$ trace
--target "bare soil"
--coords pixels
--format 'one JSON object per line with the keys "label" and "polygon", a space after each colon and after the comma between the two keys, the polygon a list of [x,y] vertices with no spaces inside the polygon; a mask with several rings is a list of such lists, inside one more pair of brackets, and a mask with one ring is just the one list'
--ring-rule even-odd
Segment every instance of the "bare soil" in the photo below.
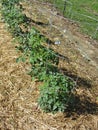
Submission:
{"label": "bare soil", "polygon": [[[16,58],[20,56],[20,52],[16,51],[15,44],[12,44],[13,37],[9,34],[5,24],[1,19],[1,14],[0,17],[0,130],[98,130],[98,101],[96,97],[98,94],[97,77],[98,79],[97,60],[93,57],[97,57],[97,49],[93,45],[89,43],[88,38],[83,37],[81,34],[77,34],[73,29],[75,29],[75,24],[74,26],[64,20],[63,22],[59,21],[59,19],[54,19],[59,22],[54,22],[58,25],[62,23],[64,24],[64,26],[68,32],[62,38],[60,37],[61,44],[58,46],[51,44],[51,46],[54,50],[59,52],[62,55],[66,57],[67,61],[59,61],[61,62],[59,66],[60,68],[64,68],[65,72],[75,78],[79,77],[78,86],[76,90],[76,100],[73,106],[64,113],[50,114],[52,113],[45,113],[41,110],[37,104],[37,101],[39,93],[39,85],[41,84],[35,81],[31,81],[31,77],[27,75],[28,69],[29,71],[30,66],[27,62],[25,63],[16,63]],[[36,28],[37,26],[43,34],[48,37],[51,41],[55,42],[51,35],[56,35],[55,31],[49,32],[47,35],[47,27],[43,33],[42,27],[34,23]],[[33,7],[29,9],[33,9],[32,14],[35,9],[34,15],[36,15],[38,10],[42,6],[35,2],[31,6],[30,2],[28,8]],[[90,59],[90,62],[83,57],[84,51]],[[72,31],[71,31],[70,27],[73,27]],[[81,51],[77,49],[80,47]],[[90,80],[91,83],[86,82]],[[55,37],[59,38],[58,36]],[[25,2],[24,5],[25,8]],[[49,16],[49,14],[46,15]],[[92,51],[92,53],[89,52]],[[25,12],[26,14],[26,9]]]}

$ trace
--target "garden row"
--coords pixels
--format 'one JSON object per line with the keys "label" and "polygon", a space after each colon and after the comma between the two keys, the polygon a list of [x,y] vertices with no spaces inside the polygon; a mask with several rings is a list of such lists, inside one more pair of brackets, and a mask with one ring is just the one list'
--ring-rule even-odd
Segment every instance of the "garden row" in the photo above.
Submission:
{"label": "garden row", "polygon": [[59,58],[57,56],[58,54],[51,49],[45,47],[44,44],[47,40],[44,36],[40,34],[40,32],[30,25],[30,20],[26,15],[22,13],[23,11],[22,4],[21,6],[20,0],[1,0],[2,2],[2,15],[4,19],[4,22],[7,23],[9,29],[13,37],[20,43],[18,47],[17,47],[22,53],[23,51],[23,56],[18,58],[17,61],[24,60],[28,59],[31,65],[31,71],[28,73],[31,75],[32,79],[37,78],[38,80],[43,82],[41,87],[40,88],[40,95],[38,99],[38,103],[41,108],[46,112],[50,112],[63,111],[67,108],[68,104],[73,100],[71,96],[72,95],[72,91],[75,85],[75,84],[70,78],[59,72],[58,66],[59,62]]}

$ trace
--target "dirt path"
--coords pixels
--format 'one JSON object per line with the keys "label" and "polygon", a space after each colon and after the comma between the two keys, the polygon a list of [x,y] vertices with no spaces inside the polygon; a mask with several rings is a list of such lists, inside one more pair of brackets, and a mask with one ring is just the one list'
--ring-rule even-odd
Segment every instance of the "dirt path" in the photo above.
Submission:
{"label": "dirt path", "polygon": [[[98,128],[98,116],[96,112],[95,111],[96,106],[97,108],[97,104],[91,102],[87,102],[85,99],[85,105],[83,102],[79,101],[79,105],[80,105],[76,111],[73,111],[73,115],[71,115],[71,112],[66,112],[65,114],[61,113],[58,113],[54,115],[50,114],[43,113],[38,107],[36,101],[39,93],[38,88],[38,84],[40,83],[32,82],[31,83],[31,78],[25,73],[28,69],[29,65],[26,63],[16,63],[16,58],[21,54],[15,50],[15,45],[11,43],[12,39],[11,35],[8,32],[5,25],[2,21],[0,15],[0,130],[86,130],[90,129],[93,130],[97,130]],[[86,95],[86,90],[84,90],[79,91],[79,92]],[[89,94],[90,95],[86,97],[86,99],[93,96],[88,92]],[[84,106],[81,107],[82,102]],[[82,113],[81,109],[83,109]],[[94,106],[93,108],[91,107]]]}

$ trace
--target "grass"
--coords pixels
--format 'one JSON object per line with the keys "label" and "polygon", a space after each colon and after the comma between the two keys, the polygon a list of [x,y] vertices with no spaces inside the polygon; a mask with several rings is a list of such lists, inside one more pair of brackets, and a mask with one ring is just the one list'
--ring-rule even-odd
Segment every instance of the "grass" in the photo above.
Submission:
{"label": "grass", "polygon": [[[98,24],[98,0],[80,0],[82,1],[78,0],[65,0],[68,2],[64,3],[66,2],[63,0],[54,0],[54,3],[57,8],[61,11],[61,14],[62,12],[64,16],[70,18],[72,20],[76,21],[80,26],[80,31],[81,31],[92,37],[93,37],[93,38],[98,40],[98,30],[97,32]],[[53,0],[48,0],[48,1],[53,3]],[[66,4],[66,8],[64,10],[64,5]]]}

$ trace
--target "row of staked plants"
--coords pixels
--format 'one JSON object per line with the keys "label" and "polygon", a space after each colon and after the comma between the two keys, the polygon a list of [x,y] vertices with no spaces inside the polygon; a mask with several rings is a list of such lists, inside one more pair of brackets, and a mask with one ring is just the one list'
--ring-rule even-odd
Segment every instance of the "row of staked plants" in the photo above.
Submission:
{"label": "row of staked plants", "polygon": [[[31,65],[31,70],[29,73],[32,77],[32,79],[37,78],[38,80],[44,82],[41,84],[43,84],[40,88],[40,95],[38,99],[38,103],[41,108],[46,112],[55,112],[60,111],[64,112],[68,105],[72,100],[71,96],[72,90],[74,87],[74,82],[68,78],[68,77],[61,73],[59,71],[58,67],[57,67],[59,63],[59,59],[57,56],[58,54],[51,49],[47,48],[42,44],[46,42],[46,38],[40,34],[40,32],[33,27],[30,27],[30,19],[28,19],[26,15],[22,13],[23,9],[21,3],[20,5],[20,0],[1,0],[2,2],[2,15],[5,23],[7,23],[8,27],[8,28],[12,34],[12,35],[20,44],[18,47],[18,49],[22,51],[25,57],[28,58]],[[20,61],[21,58],[24,62],[24,57],[20,57],[16,60],[19,61]],[[24,30],[21,28],[21,25],[25,27],[26,29],[26,31],[22,31]],[[32,28],[29,31],[28,27]]]}

